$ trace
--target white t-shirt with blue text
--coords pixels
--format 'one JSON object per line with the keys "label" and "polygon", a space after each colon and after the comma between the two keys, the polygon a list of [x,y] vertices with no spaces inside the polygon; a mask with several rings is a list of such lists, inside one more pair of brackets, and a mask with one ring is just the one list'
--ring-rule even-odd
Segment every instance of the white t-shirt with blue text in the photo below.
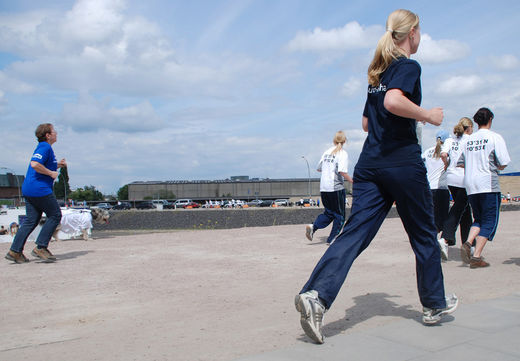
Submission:
{"label": "white t-shirt with blue text", "polygon": [[448,186],[453,186],[461,188],[464,188],[464,169],[460,167],[457,167],[457,162],[460,157],[462,150],[461,145],[466,142],[469,137],[469,134],[464,134],[460,137],[456,137],[454,134],[451,138],[446,139],[441,149],[441,153],[447,153],[449,157],[449,164],[446,170],[447,178],[447,182]]}
{"label": "white t-shirt with blue text", "polygon": [[435,152],[435,147],[431,147],[424,151],[422,155],[423,160],[425,164],[427,171],[427,176],[430,187],[430,189],[434,190],[439,189],[448,189],[447,176],[444,163],[440,157],[436,158],[434,154]]}
{"label": "white t-shirt with blue text", "polygon": [[344,177],[339,172],[348,173],[348,155],[346,151],[342,149],[333,155],[332,152],[336,147],[334,146],[324,152],[316,169],[321,172],[320,187],[320,192],[331,192],[344,189]]}
{"label": "white t-shirt with blue text", "polygon": [[465,171],[464,182],[468,195],[481,193],[500,192],[499,180],[498,177],[499,171],[498,167],[507,165],[511,160],[504,140],[501,135],[488,129],[480,129],[471,135],[463,145],[463,151],[459,159],[458,164],[464,166]]}

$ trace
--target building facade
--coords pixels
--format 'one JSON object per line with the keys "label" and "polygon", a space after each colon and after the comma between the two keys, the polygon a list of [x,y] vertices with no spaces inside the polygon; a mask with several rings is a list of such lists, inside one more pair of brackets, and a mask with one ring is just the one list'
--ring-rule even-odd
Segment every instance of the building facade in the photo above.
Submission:
{"label": "building facade", "polygon": [[[167,181],[161,182],[157,181],[137,182],[128,184],[129,200],[142,200],[145,198],[161,198],[161,194],[169,193],[174,194],[176,199],[187,198],[200,201],[203,200],[229,198],[246,200],[253,199],[275,199],[279,198],[292,199],[315,197],[319,197],[319,178],[303,179],[244,179],[239,180],[193,181]],[[350,190],[350,183],[346,182],[347,189]]]}
{"label": "building facade", "polygon": [[21,187],[24,181],[24,175],[17,175],[10,173],[5,174],[0,174],[0,199],[12,199],[17,205],[21,198]]}

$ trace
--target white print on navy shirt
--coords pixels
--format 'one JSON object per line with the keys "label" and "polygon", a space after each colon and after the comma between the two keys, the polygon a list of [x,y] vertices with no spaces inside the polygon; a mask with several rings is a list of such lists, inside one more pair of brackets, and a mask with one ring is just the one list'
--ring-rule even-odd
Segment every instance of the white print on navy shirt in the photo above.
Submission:
{"label": "white print on navy shirt", "polygon": [[43,158],[41,154],[37,153],[35,153],[34,155],[33,153],[33,158],[36,158],[41,160]]}
{"label": "white print on navy shirt", "polygon": [[386,92],[387,88],[386,89],[386,85],[381,84],[377,87],[369,86],[368,91],[368,93],[375,93],[382,92]]}

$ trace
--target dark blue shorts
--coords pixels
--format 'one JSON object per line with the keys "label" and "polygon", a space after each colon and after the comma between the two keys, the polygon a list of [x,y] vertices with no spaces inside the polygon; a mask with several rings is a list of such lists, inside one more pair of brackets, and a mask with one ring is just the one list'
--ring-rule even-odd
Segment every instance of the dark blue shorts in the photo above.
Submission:
{"label": "dark blue shorts", "polygon": [[497,230],[501,200],[501,194],[498,192],[491,192],[489,193],[483,193],[473,194],[468,196],[473,213],[474,221],[473,226],[480,228],[479,236],[487,238],[491,242]]}

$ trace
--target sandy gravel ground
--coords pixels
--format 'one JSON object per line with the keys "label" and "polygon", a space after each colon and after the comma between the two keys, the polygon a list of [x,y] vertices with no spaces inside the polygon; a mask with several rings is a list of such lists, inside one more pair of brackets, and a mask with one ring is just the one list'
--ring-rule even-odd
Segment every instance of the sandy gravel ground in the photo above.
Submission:
{"label": "sandy gravel ground", "polygon": [[[60,259],[55,263],[47,264],[36,261],[21,265],[0,260],[0,360],[228,360],[309,341],[300,329],[299,316],[294,309],[293,298],[307,278],[326,247],[324,243],[328,230],[318,232],[312,244],[304,238],[304,225],[202,231],[178,231],[158,233],[94,233],[95,240],[86,242],[79,240],[52,243],[51,249]],[[332,308],[326,315],[324,332],[327,337],[375,327],[404,318],[420,319],[420,308],[416,288],[414,258],[400,220],[387,219],[371,246],[356,261],[342,290]],[[503,212],[496,240],[485,249],[485,256],[492,266],[486,269],[471,270],[461,264],[458,247],[450,248],[451,260],[443,264],[446,290],[459,294],[462,306],[481,300],[504,296],[520,289],[520,250],[518,243],[520,225],[518,212]],[[35,243],[28,243],[25,252],[32,259],[30,252]],[[7,252],[9,244],[0,245],[2,255]]]}

